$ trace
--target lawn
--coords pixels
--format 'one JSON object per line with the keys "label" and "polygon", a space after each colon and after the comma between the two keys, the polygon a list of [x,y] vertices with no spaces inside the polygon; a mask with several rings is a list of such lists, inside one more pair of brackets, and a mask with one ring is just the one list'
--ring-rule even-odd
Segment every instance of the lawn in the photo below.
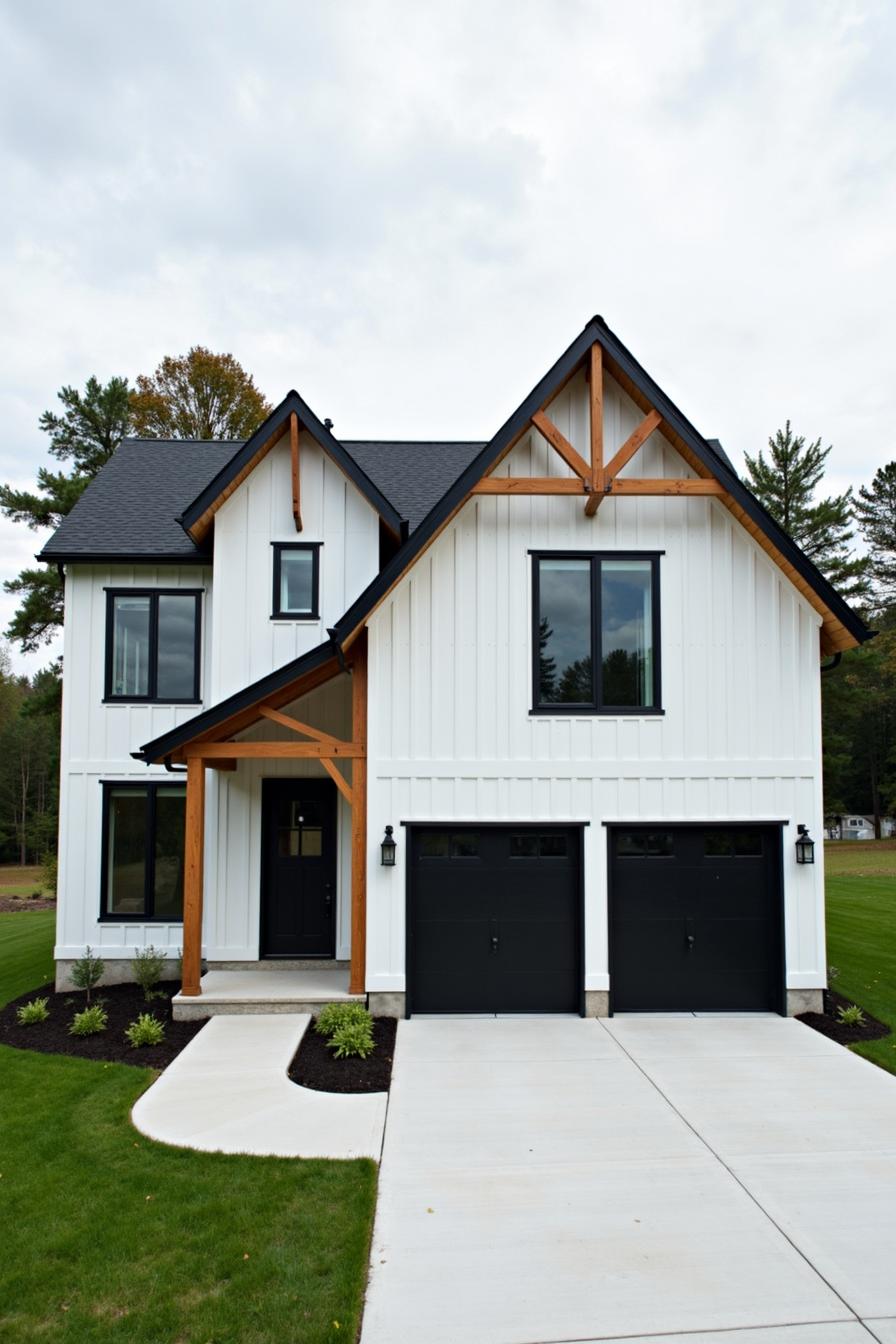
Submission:
{"label": "lawn", "polygon": [[841,971],[833,987],[894,1029],[894,1037],[859,1044],[850,1048],[896,1074],[896,841],[844,842],[825,844],[827,911],[828,963]]}
{"label": "lawn", "polygon": [[53,894],[45,890],[43,878],[43,868],[38,865],[0,865],[0,897],[21,897],[28,898],[38,891],[47,897]]}
{"label": "lawn", "polygon": [[[375,1194],[376,1168],[372,1162],[299,1161],[200,1154],[157,1145],[134,1132],[128,1118],[131,1106],[152,1079],[151,1071],[0,1048],[2,1187],[5,1226],[9,1229],[0,1270],[0,1338],[7,1344],[41,1340],[91,1344],[266,1344],[278,1340],[304,1344],[357,1338]],[[53,912],[0,915],[0,1002],[48,980],[52,962]]]}

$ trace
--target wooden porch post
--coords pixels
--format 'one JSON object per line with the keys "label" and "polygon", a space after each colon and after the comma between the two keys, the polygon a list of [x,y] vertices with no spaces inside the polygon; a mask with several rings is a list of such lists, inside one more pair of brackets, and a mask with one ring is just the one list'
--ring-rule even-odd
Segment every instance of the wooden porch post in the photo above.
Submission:
{"label": "wooden porch post", "polygon": [[349,993],[364,994],[366,986],[366,887],[367,829],[367,635],[365,630],[356,641],[352,666],[352,740],[363,748],[363,754],[352,760],[351,901],[351,955]]}
{"label": "wooden porch post", "polygon": [[187,790],[185,814],[185,844],[182,979],[182,992],[184,996],[200,996],[202,919],[203,909],[203,872],[205,805],[205,762],[199,758],[189,758],[187,764]]}

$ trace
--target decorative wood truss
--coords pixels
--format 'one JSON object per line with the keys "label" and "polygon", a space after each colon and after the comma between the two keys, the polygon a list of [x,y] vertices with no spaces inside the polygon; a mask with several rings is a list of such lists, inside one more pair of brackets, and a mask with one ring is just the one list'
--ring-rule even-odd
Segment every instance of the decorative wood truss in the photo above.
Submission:
{"label": "decorative wood truss", "polygon": [[620,478],[619,473],[653,432],[662,428],[662,416],[653,408],[648,408],[642,420],[608,462],[604,463],[603,426],[603,352],[600,343],[593,342],[586,371],[589,385],[590,425],[590,461],[586,461],[542,410],[534,411],[529,423],[534,426],[573,472],[573,477],[506,477],[487,475],[473,487],[472,494],[493,495],[586,495],[585,514],[594,517],[603,498],[611,495],[642,496],[725,496],[723,485],[708,474],[700,474],[695,478]]}

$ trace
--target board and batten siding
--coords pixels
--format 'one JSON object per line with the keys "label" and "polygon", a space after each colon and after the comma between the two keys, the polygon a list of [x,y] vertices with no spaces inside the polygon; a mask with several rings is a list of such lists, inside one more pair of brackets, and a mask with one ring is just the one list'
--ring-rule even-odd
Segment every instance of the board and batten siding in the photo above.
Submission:
{"label": "board and batten siding", "polygon": [[[797,867],[793,846],[800,821],[820,836],[822,825],[818,615],[721,504],[709,498],[626,497],[605,499],[593,520],[584,515],[584,497],[475,497],[469,500],[369,621],[368,990],[403,990],[405,983],[405,859],[409,846],[402,821],[568,821],[589,823],[585,830],[585,989],[609,988],[607,929],[607,830],[603,822],[639,822],[784,820],[784,882],[788,988],[812,988],[824,985],[823,866]],[[660,551],[662,715],[532,716],[531,549]],[[583,456],[589,457],[587,387],[581,375],[570,382],[547,413]],[[567,475],[568,468],[533,429],[498,468],[496,475]],[[611,378],[604,376],[605,460],[625,439],[643,415]],[[661,436],[654,434],[622,473],[629,476],[676,477],[693,474]],[[396,868],[381,868],[377,847],[386,823],[395,826],[399,847]]]}
{"label": "board and batten siding", "polygon": [[133,760],[130,753],[149,740],[191,718],[203,706],[190,704],[105,703],[106,589],[131,588],[201,590],[201,660],[200,695],[207,706],[210,694],[208,649],[213,637],[212,569],[196,565],[132,565],[94,566],[77,564],[66,566],[63,653],[64,680],[60,769],[59,892],[55,957],[66,961],[82,955],[86,943],[109,959],[133,957],[134,949],[152,944],[175,955],[182,942],[182,924],[100,921],[102,844],[102,781],[179,781],[181,777]]}

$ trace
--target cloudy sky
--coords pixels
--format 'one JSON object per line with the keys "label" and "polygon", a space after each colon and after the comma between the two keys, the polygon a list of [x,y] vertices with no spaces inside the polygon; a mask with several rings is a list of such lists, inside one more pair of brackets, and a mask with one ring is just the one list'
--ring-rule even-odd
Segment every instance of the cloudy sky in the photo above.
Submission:
{"label": "cloudy sky", "polygon": [[[800,432],[832,442],[830,488],[866,481],[895,454],[896,245],[896,4],[680,0],[452,0],[438,7],[414,0],[101,2],[0,0],[3,211],[0,215],[2,293],[0,478],[27,484],[46,454],[37,420],[62,384],[151,371],[161,357],[199,343],[235,353],[273,401],[294,385],[341,436],[489,436],[594,312],[600,312],[690,418],[740,461],[789,416]],[[25,564],[41,538],[0,519],[3,577]],[[2,596],[0,622],[5,629],[14,605]],[[30,671],[47,657],[14,660]]]}

